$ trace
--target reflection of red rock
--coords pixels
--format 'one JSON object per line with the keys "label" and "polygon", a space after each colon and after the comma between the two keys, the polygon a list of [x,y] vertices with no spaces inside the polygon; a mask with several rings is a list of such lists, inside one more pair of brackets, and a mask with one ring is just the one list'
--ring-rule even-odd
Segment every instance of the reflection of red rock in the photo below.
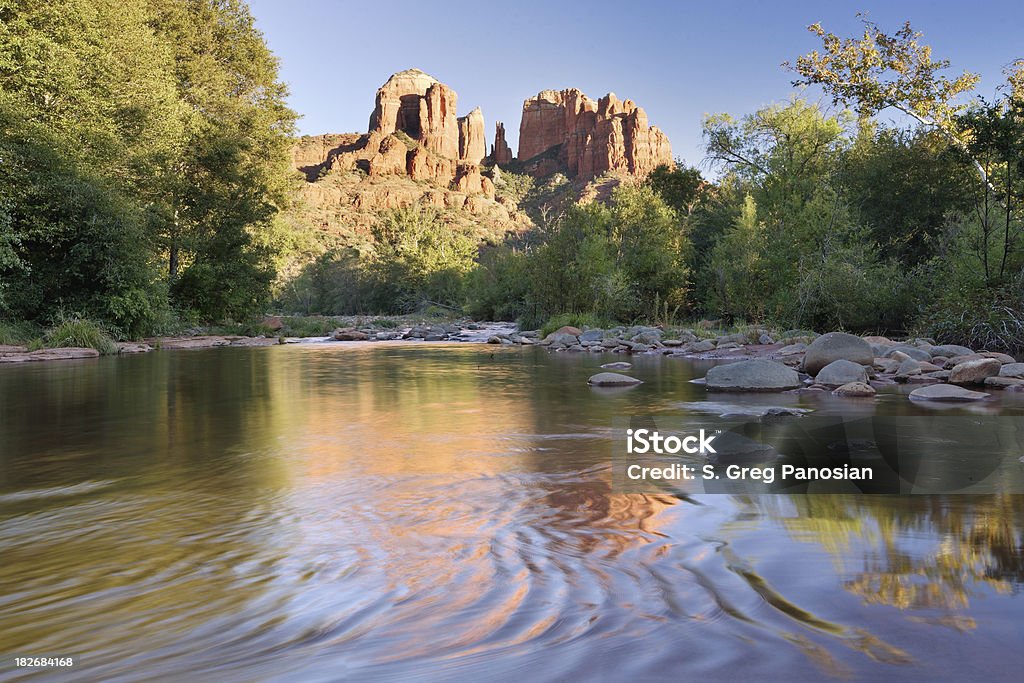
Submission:
{"label": "reflection of red rock", "polygon": [[612,93],[595,102],[576,88],[559,91],[546,90],[524,102],[519,141],[519,160],[528,163],[528,169],[535,175],[544,175],[558,169],[587,180],[608,171],[616,171],[644,177],[659,165],[672,163],[671,147],[667,137],[659,128],[649,126],[646,113],[630,100],[621,101]]}

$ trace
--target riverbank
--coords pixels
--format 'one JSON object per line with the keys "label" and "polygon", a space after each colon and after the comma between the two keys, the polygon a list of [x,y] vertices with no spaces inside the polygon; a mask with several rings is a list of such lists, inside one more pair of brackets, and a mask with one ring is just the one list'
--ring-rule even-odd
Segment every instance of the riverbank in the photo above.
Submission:
{"label": "riverbank", "polygon": [[[900,384],[917,385],[909,394],[910,401],[947,403],[983,401],[993,398],[993,392],[1024,392],[1024,364],[1008,354],[950,344],[937,344],[934,339],[921,338],[894,340],[881,336],[858,336],[836,331],[821,335],[801,329],[779,333],[757,328],[715,336],[691,329],[667,331],[659,327],[641,326],[583,330],[566,325],[537,342],[512,335],[490,339],[489,344],[536,343],[554,352],[643,354],[706,361],[727,361],[710,368],[705,377],[692,380],[713,392],[751,392],[826,393],[850,399],[872,399],[880,389]],[[626,386],[640,383],[612,373],[601,373],[590,378],[593,386]],[[629,363],[602,364],[603,369],[629,371]]]}
{"label": "riverbank", "polygon": [[[853,399],[870,399],[881,389],[898,384],[916,385],[909,398],[919,402],[964,402],[990,400],[995,392],[1024,392],[1024,365],[1008,354],[934,342],[925,338],[895,340],[880,336],[861,337],[837,331],[821,335],[805,330],[780,331],[755,327],[727,330],[700,323],[691,328],[668,328],[640,325],[582,329],[566,325],[541,338],[539,331],[522,331],[513,323],[460,320],[425,320],[411,317],[307,318],[267,316],[256,326],[263,335],[210,334],[210,329],[195,329],[191,335],[154,337],[139,341],[113,343],[114,354],[224,347],[257,347],[284,344],[316,344],[392,342],[461,342],[500,345],[538,346],[552,352],[651,355],[722,363],[694,382],[705,385],[708,391],[746,392],[826,393]],[[34,349],[29,346],[0,346],[0,363],[14,363],[95,358],[102,354],[97,348],[75,347]],[[605,373],[591,378],[593,385],[630,385],[629,376]],[[602,368],[628,372],[629,363],[615,363]],[[306,336],[288,336],[296,330],[314,333]]]}
{"label": "riverbank", "polygon": [[[515,323],[483,322],[464,320],[426,320],[412,316],[394,317],[375,316],[295,318],[268,316],[256,325],[223,326],[192,329],[190,334],[150,337],[136,341],[114,341],[107,338],[93,346],[68,346],[40,348],[44,338],[37,337],[24,344],[0,345],[0,364],[90,359],[105,355],[137,354],[165,350],[180,350],[225,347],[259,347],[283,344],[399,341],[422,342],[459,342],[482,343],[498,334],[507,335],[515,331]],[[259,332],[254,334],[231,334],[236,329]]]}

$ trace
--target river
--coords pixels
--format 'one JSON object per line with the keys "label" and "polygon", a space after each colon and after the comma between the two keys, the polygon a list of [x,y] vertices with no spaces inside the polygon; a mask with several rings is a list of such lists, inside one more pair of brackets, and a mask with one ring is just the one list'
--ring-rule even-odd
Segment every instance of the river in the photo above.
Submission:
{"label": "river", "polygon": [[[791,405],[834,414],[863,404],[794,395],[733,396],[721,407],[688,379],[701,376],[707,365],[657,357],[634,357],[634,374],[646,383],[628,391],[591,390],[585,379],[613,357],[475,344],[324,344],[177,351],[0,368],[0,658],[0,680],[372,681],[377,680],[649,680],[687,676],[707,680],[1019,680],[1024,666],[1024,495],[683,495],[619,493],[610,485],[608,449],[614,419],[638,413],[673,415]],[[75,655],[74,669],[31,672],[9,666],[11,655]],[[881,414],[926,412],[895,393],[882,395],[866,409]],[[1000,404],[1003,415],[1024,415],[1022,404]]]}

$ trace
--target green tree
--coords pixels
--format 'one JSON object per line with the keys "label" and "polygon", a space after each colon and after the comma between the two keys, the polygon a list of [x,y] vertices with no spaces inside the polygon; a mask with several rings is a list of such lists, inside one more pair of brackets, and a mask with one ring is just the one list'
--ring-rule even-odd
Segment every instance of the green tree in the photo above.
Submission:
{"label": "green tree", "polygon": [[681,161],[677,161],[674,166],[660,165],[653,170],[646,181],[668,206],[678,212],[680,216],[687,216],[692,213],[701,195],[707,184],[697,168],[688,167]]}
{"label": "green tree", "polygon": [[477,252],[475,240],[445,224],[439,212],[434,207],[414,205],[389,211],[372,229],[375,253],[369,267],[370,274],[374,279],[374,301],[376,309],[382,312],[407,312],[427,304],[439,304],[454,308],[461,307],[463,279],[472,267]]}

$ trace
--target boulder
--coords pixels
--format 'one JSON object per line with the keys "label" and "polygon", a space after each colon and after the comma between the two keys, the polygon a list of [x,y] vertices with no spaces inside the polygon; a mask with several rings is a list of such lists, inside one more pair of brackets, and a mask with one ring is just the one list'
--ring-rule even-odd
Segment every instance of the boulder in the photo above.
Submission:
{"label": "boulder", "polygon": [[776,343],[775,339],[771,335],[767,333],[762,333],[758,338],[758,343],[762,345],[771,345]]}
{"label": "boulder", "polygon": [[877,392],[873,387],[866,383],[857,381],[845,384],[839,387],[832,392],[834,395],[846,397],[868,397],[875,396]]}
{"label": "boulder", "polygon": [[951,369],[949,382],[953,384],[983,384],[986,378],[998,375],[1002,366],[998,359],[984,358],[983,359],[967,361],[956,365]]}
{"label": "boulder", "polygon": [[260,324],[261,326],[276,332],[283,328],[283,322],[280,316],[267,316],[263,318]]}
{"label": "boulder", "polygon": [[618,370],[627,370],[631,368],[633,364],[626,362],[613,362],[599,366],[603,369]]}
{"label": "boulder", "polygon": [[981,354],[984,357],[993,358],[999,360],[1001,364],[1011,364],[1016,362],[1012,356],[1004,353],[987,351],[982,351]]}
{"label": "boulder", "polygon": [[929,350],[933,355],[951,357],[967,355],[974,353],[971,349],[962,346],[949,344],[951,345],[942,345],[934,346]]}
{"label": "boulder", "polygon": [[[922,370],[921,363],[912,358],[908,358],[901,363],[897,369],[895,375],[904,377],[922,374]],[[939,368],[932,367],[936,370]]]}
{"label": "boulder", "polygon": [[338,328],[332,334],[332,338],[336,341],[364,341],[369,340],[369,336],[367,333],[351,328]]}
{"label": "boulder", "polygon": [[601,329],[591,329],[585,331],[578,335],[581,342],[599,342],[603,340],[604,336],[604,331]]}
{"label": "boulder", "polygon": [[632,337],[632,341],[634,341],[642,344],[651,345],[661,341],[663,334],[662,330],[655,328],[649,328],[644,330]]}
{"label": "boulder", "polygon": [[553,335],[562,334],[568,334],[573,336],[578,337],[583,333],[579,328],[572,326],[563,326],[548,335],[545,339],[551,338]]}
{"label": "boulder", "polygon": [[899,361],[891,358],[876,358],[874,360],[873,367],[877,370],[884,373],[892,374],[896,372],[901,364]]}
{"label": "boulder", "polygon": [[977,401],[990,397],[988,393],[973,391],[957,386],[949,384],[934,384],[916,389],[909,394],[910,401],[932,401],[955,402]]}
{"label": "boulder", "polygon": [[801,383],[798,373],[792,369],[780,363],[765,359],[754,359],[715,366],[708,371],[705,378],[708,390],[733,391],[782,391],[799,387]]}
{"label": "boulder", "polygon": [[830,363],[820,370],[815,377],[815,382],[821,385],[835,387],[857,382],[865,384],[868,380],[867,370],[863,365],[844,359],[840,359]]}
{"label": "boulder", "polygon": [[931,357],[930,353],[922,349],[916,347],[905,345],[901,345],[890,348],[884,355],[886,357],[892,357],[896,353],[900,353],[919,361],[930,361]]}
{"label": "boulder", "polygon": [[699,341],[693,342],[682,348],[685,352],[697,353],[710,351],[715,348],[715,343],[709,340],[703,340]]}
{"label": "boulder", "polygon": [[1010,377],[996,376],[989,376],[984,381],[984,386],[991,388],[1005,388],[1019,384],[1024,383],[1024,379]]}
{"label": "boulder", "polygon": [[957,365],[967,362],[986,359],[988,357],[978,353],[972,353],[972,354],[950,357],[945,363],[943,367],[946,369],[951,369]]}
{"label": "boulder", "polygon": [[629,386],[641,384],[641,380],[623,374],[608,372],[603,372],[590,377],[587,383],[593,386],[601,386],[605,387],[616,386]]}
{"label": "boulder", "polygon": [[999,372],[999,376],[1013,378],[1024,378],[1024,363],[1011,363],[1002,365]]}
{"label": "boulder", "polygon": [[819,371],[827,365],[837,360],[847,360],[862,365],[871,366],[874,361],[874,355],[870,345],[860,337],[840,332],[831,332],[816,338],[808,347],[804,361],[804,370],[812,375],[817,375]]}

